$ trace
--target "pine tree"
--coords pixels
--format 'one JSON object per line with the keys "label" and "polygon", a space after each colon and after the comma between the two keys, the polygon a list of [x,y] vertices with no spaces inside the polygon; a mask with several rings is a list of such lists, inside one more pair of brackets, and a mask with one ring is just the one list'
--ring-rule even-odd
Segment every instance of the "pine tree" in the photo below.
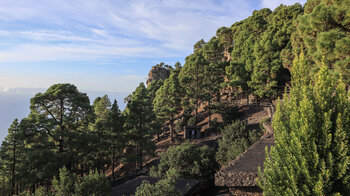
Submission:
{"label": "pine tree", "polygon": [[349,182],[349,148],[348,143],[349,139],[350,117],[349,110],[350,108],[349,99],[342,81],[335,81],[331,76],[327,67],[323,65],[321,69],[312,81],[308,76],[308,70],[302,53],[294,62],[292,74],[292,88],[289,95],[285,94],[283,101],[278,104],[272,125],[275,133],[275,145],[266,155],[263,174],[260,173],[260,185],[263,190],[265,195],[331,195],[337,193],[349,195],[350,191]]}
{"label": "pine tree", "polygon": [[153,135],[154,131],[152,128],[151,123],[154,114],[152,110],[152,104],[148,95],[147,90],[144,84],[145,83],[141,83],[132,94],[131,98],[126,107],[125,111],[126,117],[127,115],[126,122],[126,128],[128,129],[128,133],[127,133],[131,143],[135,148],[135,156],[129,156],[129,159],[136,161],[136,167],[142,171],[143,158],[146,151],[150,152],[155,146],[151,139]]}
{"label": "pine tree", "polygon": [[58,180],[55,176],[52,182],[54,190],[55,188],[56,195],[61,196],[70,196],[74,195],[75,191],[75,182],[77,181],[77,177],[74,174],[70,173],[66,167],[62,167],[64,168],[59,169],[59,178]]}
{"label": "pine tree", "polygon": [[80,150],[82,149],[76,148],[77,140],[80,135],[80,131],[87,131],[88,122],[91,115],[91,111],[90,102],[88,96],[84,93],[79,92],[75,85],[69,84],[54,84],[44,93],[37,93],[33,99],[32,97],[30,107],[31,111],[31,115],[35,122],[37,130],[49,137],[49,141],[53,143],[53,146],[49,147],[57,152],[61,164],[57,169],[62,167],[64,165],[71,169],[77,160],[75,158]]}
{"label": "pine tree", "polygon": [[298,19],[298,27],[293,44],[293,48],[297,53],[299,48],[304,48],[311,67],[316,71],[320,68],[318,67],[313,65],[320,65],[322,62],[335,71],[331,73],[339,77],[341,74],[346,85],[350,85],[350,25],[350,13],[349,9],[350,5],[350,0],[308,0],[305,6],[305,11],[303,16]]}
{"label": "pine tree", "polygon": [[231,26],[233,38],[233,46],[231,54],[232,59],[229,66],[227,66],[226,70],[226,74],[229,81],[229,85],[234,89],[236,94],[244,94],[248,97],[250,93],[252,93],[254,88],[248,85],[251,80],[251,73],[253,72],[254,66],[256,62],[256,58],[254,55],[254,46],[256,42],[260,40],[261,34],[266,30],[267,26],[267,18],[271,13],[271,9],[266,8],[253,12],[252,16],[248,17],[248,18],[236,23]]}
{"label": "pine tree", "polygon": [[206,110],[208,111],[208,124],[210,128],[212,108],[212,104],[215,98],[216,101],[220,101],[220,92],[222,88],[222,84],[224,83],[225,75],[225,69],[229,62],[224,61],[224,44],[220,42],[219,38],[213,37],[210,41],[206,43],[202,50],[203,50],[203,54],[205,59],[208,63],[205,64],[204,71],[205,79],[203,82],[204,93],[203,94],[203,100],[207,102]]}
{"label": "pine tree", "polygon": [[20,153],[24,146],[23,141],[23,135],[21,138],[18,119],[15,119],[12,124],[10,128],[8,130],[8,134],[3,142],[1,146],[0,153],[0,157],[2,164],[4,173],[3,177],[7,177],[9,182],[10,186],[9,185],[10,191],[8,191],[12,194],[17,194],[18,192],[18,188],[16,192],[16,185],[19,181],[18,176],[18,164],[21,157],[20,158]]}
{"label": "pine tree", "polygon": [[160,119],[169,120],[170,136],[172,143],[174,140],[174,129],[173,125],[174,123],[175,117],[180,111],[181,107],[182,89],[180,85],[179,79],[178,76],[180,71],[179,67],[171,72],[171,74],[168,79],[165,80],[164,85],[160,87],[160,89],[156,92],[156,96],[153,102],[154,106],[154,110],[158,118]]}
{"label": "pine tree", "polygon": [[[283,68],[281,55],[286,53],[286,52],[291,50],[290,40],[291,34],[296,29],[293,23],[303,12],[302,6],[299,3],[291,6],[284,6],[282,5],[276,8],[267,18],[267,28],[261,35],[259,40],[254,44],[254,54],[256,59],[253,68],[251,76],[251,80],[249,83],[250,87],[254,89],[254,94],[258,95],[261,98],[270,98],[276,94],[276,86],[285,86],[285,83],[290,81],[288,68]],[[281,51],[285,52],[281,53]]]}
{"label": "pine tree", "polygon": [[114,171],[116,166],[116,162],[122,157],[122,150],[126,144],[126,139],[125,130],[123,126],[125,121],[125,118],[120,111],[116,100],[114,100],[110,113],[108,121],[110,130],[109,137],[110,135],[109,142],[110,144],[109,151],[111,155],[112,169],[112,180],[116,179],[115,178]]}
{"label": "pine tree", "polygon": [[94,143],[95,153],[91,158],[93,159],[96,164],[96,168],[100,169],[104,172],[106,169],[105,167],[110,165],[109,152],[110,143],[109,140],[111,138],[110,133],[108,121],[111,110],[111,103],[109,98],[106,94],[102,97],[98,97],[94,100],[93,107],[95,117],[95,121],[93,122],[92,127],[93,132],[90,134],[94,135],[97,142]]}
{"label": "pine tree", "polygon": [[203,53],[199,48],[197,52],[186,57],[186,62],[179,74],[180,83],[192,105],[194,105],[195,111],[195,123],[197,126],[198,120],[198,111],[201,101],[203,101],[204,93],[205,93],[204,89],[205,73],[205,67],[207,63],[203,55]]}
{"label": "pine tree", "polygon": [[21,191],[29,189],[34,193],[39,184],[44,185],[48,185],[52,179],[57,173],[58,168],[62,163],[60,158],[57,154],[56,148],[54,148],[55,144],[49,137],[46,133],[46,131],[42,126],[41,121],[37,119],[39,116],[30,114],[27,118],[22,119],[19,126],[21,131],[25,137],[24,141],[25,145],[23,159],[19,162],[22,167],[18,167],[20,175],[21,183]]}
{"label": "pine tree", "polygon": [[[156,97],[156,92],[163,86],[164,82],[165,81],[161,79],[151,82],[147,87],[148,97],[150,98],[150,102],[152,103],[153,110],[155,109],[154,100]],[[157,140],[160,141],[160,134],[163,132],[162,125],[165,122],[162,122],[162,119],[158,118],[153,118],[152,122],[151,123],[152,128],[156,131],[157,136]],[[171,66],[167,65],[167,66],[169,70],[173,70],[173,68]]]}

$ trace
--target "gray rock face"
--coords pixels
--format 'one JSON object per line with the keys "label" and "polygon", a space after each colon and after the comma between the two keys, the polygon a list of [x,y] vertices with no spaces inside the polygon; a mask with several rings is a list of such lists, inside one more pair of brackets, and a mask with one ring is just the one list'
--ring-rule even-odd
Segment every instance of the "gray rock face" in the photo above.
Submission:
{"label": "gray rock face", "polygon": [[153,66],[148,75],[148,79],[146,83],[148,85],[154,81],[159,80],[164,80],[168,78],[170,74],[170,71],[166,68],[158,66]]}

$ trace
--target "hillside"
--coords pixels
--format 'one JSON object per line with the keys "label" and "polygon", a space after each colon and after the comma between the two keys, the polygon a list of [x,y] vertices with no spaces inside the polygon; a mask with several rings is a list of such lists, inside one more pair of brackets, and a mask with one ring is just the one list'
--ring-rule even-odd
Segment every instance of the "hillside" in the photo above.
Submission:
{"label": "hillside", "polygon": [[[289,6],[281,5],[274,10],[266,8],[254,11],[252,15],[227,27],[217,28],[216,35],[207,41],[201,40],[194,44],[192,53],[187,56],[183,65],[178,62],[173,65],[161,63],[152,66],[146,86],[142,81],[124,100],[126,104],[125,110],[121,111],[116,100],[111,99],[106,95],[94,99],[92,103],[86,93],[80,91],[74,84],[62,83],[52,85],[44,92],[35,94],[30,100],[30,113],[26,118],[14,120],[0,149],[0,192],[7,195],[108,195],[113,191],[111,185],[116,189],[129,180],[134,180],[142,185],[133,188],[136,195],[181,195],[187,190],[178,190],[178,185],[189,180],[192,185],[186,189],[193,194],[208,194],[233,193],[239,184],[240,168],[250,168],[254,174],[247,179],[241,176],[258,194],[313,195],[349,194],[350,158],[349,142],[350,108],[349,98],[350,26],[349,0],[308,0],[304,6],[297,4]],[[221,188],[214,186],[215,174],[221,169],[231,171],[220,173],[227,181],[220,181]],[[264,154],[264,146],[273,149]],[[263,171],[258,173],[257,165],[263,167]],[[148,179],[152,182],[141,182],[141,179]],[[255,183],[256,178],[260,179],[259,184]]]}

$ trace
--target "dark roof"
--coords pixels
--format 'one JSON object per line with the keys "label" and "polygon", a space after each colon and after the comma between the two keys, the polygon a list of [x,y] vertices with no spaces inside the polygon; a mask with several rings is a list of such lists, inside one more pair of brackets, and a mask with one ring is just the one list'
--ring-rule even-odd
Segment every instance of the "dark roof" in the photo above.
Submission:
{"label": "dark roof", "polygon": [[[146,180],[150,182],[152,184],[154,184],[160,180],[159,178],[155,178],[146,176],[140,176],[138,177],[128,181],[123,184],[120,185],[113,188],[112,196],[123,196],[123,195],[127,196],[134,195],[136,191],[136,188],[140,186],[143,181]],[[193,191],[199,184],[199,180],[191,179],[177,179],[176,182],[176,189],[180,190],[182,193],[182,195],[186,195]],[[189,184],[190,190],[187,190],[188,186],[185,185]]]}
{"label": "dark roof", "polygon": [[269,148],[274,145],[274,140],[273,136],[269,137],[270,138],[263,137],[251,146],[243,153],[233,160],[231,161],[218,172],[215,175],[215,182],[216,186],[256,186],[255,180],[258,176],[258,166],[263,170],[263,166],[265,159],[265,147]]}

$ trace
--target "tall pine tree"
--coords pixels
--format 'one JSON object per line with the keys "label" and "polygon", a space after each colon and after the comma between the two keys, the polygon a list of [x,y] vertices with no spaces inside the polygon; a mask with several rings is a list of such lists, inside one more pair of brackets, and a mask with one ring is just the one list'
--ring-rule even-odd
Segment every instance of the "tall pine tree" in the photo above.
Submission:
{"label": "tall pine tree", "polygon": [[168,79],[166,79],[164,83],[156,93],[156,96],[153,102],[154,106],[154,110],[158,118],[166,120],[169,120],[170,136],[172,143],[174,140],[174,130],[173,123],[174,125],[175,116],[180,112],[181,106],[182,88],[181,88],[178,76],[181,68],[177,68],[171,72],[171,74]]}
{"label": "tall pine tree", "polygon": [[126,117],[126,127],[128,130],[128,135],[131,143],[134,147],[135,152],[134,156],[128,156],[131,160],[136,162],[136,167],[142,171],[143,158],[146,151],[151,152],[155,147],[154,143],[151,140],[154,132],[151,125],[151,122],[154,117],[154,114],[152,110],[152,104],[148,95],[147,90],[144,84],[145,83],[141,83],[132,94],[128,103],[125,110]]}

